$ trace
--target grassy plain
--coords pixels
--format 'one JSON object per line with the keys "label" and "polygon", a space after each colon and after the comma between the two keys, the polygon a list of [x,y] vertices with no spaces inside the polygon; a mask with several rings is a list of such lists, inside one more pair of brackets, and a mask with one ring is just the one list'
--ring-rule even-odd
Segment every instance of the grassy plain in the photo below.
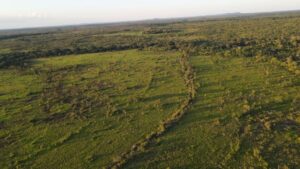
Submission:
{"label": "grassy plain", "polygon": [[95,168],[108,165],[114,157],[131,147],[134,143],[152,130],[177,107],[186,96],[186,90],[181,74],[181,68],[178,61],[179,55],[175,52],[154,52],[130,50],[122,52],[113,52],[41,59],[34,60],[33,64],[30,69],[15,69],[1,70],[0,90],[1,110],[1,130],[0,137],[1,155],[0,164],[1,168],[13,168],[17,167],[26,168]]}
{"label": "grassy plain", "polygon": [[129,162],[125,168],[219,168],[285,168],[283,167],[296,168],[299,166],[299,152],[299,123],[300,115],[299,111],[300,87],[300,81],[299,76],[292,74],[284,68],[274,65],[268,61],[259,61],[254,58],[245,58],[237,57],[225,58],[214,56],[195,56],[190,59],[197,76],[198,93],[196,99],[192,107],[178,124],[167,134],[159,139],[144,152]]}
{"label": "grassy plain", "polygon": [[196,19],[154,23],[147,22],[106,25],[92,25],[41,29],[0,31],[0,168],[68,169],[121,168],[280,168],[300,168],[299,154],[300,144],[300,65],[300,11],[283,13],[263,14],[245,17]]}

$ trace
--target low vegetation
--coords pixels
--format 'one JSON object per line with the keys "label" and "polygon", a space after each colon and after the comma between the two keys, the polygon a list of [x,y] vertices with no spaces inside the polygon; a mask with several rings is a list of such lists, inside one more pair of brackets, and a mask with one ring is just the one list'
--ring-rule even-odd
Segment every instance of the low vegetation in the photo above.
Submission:
{"label": "low vegetation", "polygon": [[66,168],[70,169],[87,168],[246,168],[299,168],[300,130],[300,71],[299,67],[300,55],[300,12],[277,13],[253,16],[200,20],[175,20],[171,22],[110,25],[96,25],[75,27],[12,31],[0,35],[0,168]]}
{"label": "low vegetation", "polygon": [[214,56],[192,56],[191,62],[197,75],[195,82],[198,88],[195,100],[187,115],[182,118],[177,125],[170,130],[168,134],[162,137],[149,146],[147,150],[141,153],[129,162],[127,164],[125,168],[197,168],[200,166],[206,166],[202,168],[256,168],[297,168],[300,162],[297,157],[299,156],[299,119],[300,115],[299,108],[299,79],[296,75],[279,66],[275,66],[268,62],[258,62],[253,58],[242,58],[236,57],[226,58]]}

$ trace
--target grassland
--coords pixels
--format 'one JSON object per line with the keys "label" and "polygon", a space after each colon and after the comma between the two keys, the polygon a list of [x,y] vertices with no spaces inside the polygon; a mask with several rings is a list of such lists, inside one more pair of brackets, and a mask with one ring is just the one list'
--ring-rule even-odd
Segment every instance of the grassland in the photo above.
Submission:
{"label": "grassland", "polygon": [[59,168],[93,168],[108,165],[115,156],[128,149],[138,140],[151,131],[178,106],[187,94],[181,74],[181,68],[178,61],[179,55],[175,52],[141,52],[133,50],[129,51],[62,57],[57,57],[49,59],[38,59],[34,61],[31,69],[21,70],[14,69],[1,71],[1,150],[1,168],[12,168],[19,167],[26,168],[30,166],[34,168],[49,168],[49,166],[55,166]]}
{"label": "grassland", "polygon": [[285,69],[281,67],[277,67],[268,61],[260,62],[253,58],[225,58],[206,56],[196,56],[191,58],[195,70],[197,75],[198,93],[195,101],[191,109],[186,114],[182,120],[167,134],[159,139],[145,151],[128,163],[125,168],[221,168],[273,168],[282,167],[297,168],[299,165],[299,153],[299,102],[300,94],[299,77],[289,72]]}
{"label": "grassland", "polygon": [[102,26],[88,26],[69,28],[22,31],[18,34],[12,31],[6,35],[0,34],[0,168],[7,169],[22,168],[44,169],[145,168],[259,168],[300,169],[299,153],[300,147],[300,34],[299,30],[300,12],[293,13],[221,19],[170,22],[157,24],[148,23]]}

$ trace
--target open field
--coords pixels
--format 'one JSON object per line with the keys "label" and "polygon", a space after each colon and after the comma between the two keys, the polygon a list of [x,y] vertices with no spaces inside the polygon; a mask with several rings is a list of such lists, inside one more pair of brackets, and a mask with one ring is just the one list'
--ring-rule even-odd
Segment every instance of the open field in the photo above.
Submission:
{"label": "open field", "polygon": [[178,52],[168,52],[159,53],[152,52],[141,52],[133,50],[129,51],[53,58],[49,59],[36,59],[31,70],[1,70],[1,125],[1,141],[2,153],[10,155],[1,157],[1,168],[16,166],[26,167],[47,168],[47,166],[56,166],[60,168],[81,168],[103,166],[108,164],[114,156],[128,149],[138,139],[148,133],[175,109],[186,96],[185,86],[180,74],[181,69],[178,63]]}
{"label": "open field", "polygon": [[166,136],[161,138],[146,151],[136,158],[131,161],[126,168],[198,168],[198,166],[203,166],[203,168],[212,168],[216,167],[221,168],[241,168],[273,168],[287,166],[291,168],[297,168],[300,160],[294,157],[299,157],[299,121],[300,115],[299,111],[300,87],[299,85],[300,79],[280,67],[277,67],[267,62],[258,62],[254,59],[240,58],[223,58],[208,56],[196,56],[191,58],[197,77],[198,90],[197,97],[192,107],[185,116]]}
{"label": "open field", "polygon": [[17,34],[0,35],[0,168],[7,169],[19,168],[48,169],[143,168],[261,168],[295,169],[300,167],[300,71],[299,67],[300,55],[300,12],[236,18],[180,21],[161,23],[140,23],[135,25],[95,26],[54,29],[50,31],[40,30],[21,31]]}

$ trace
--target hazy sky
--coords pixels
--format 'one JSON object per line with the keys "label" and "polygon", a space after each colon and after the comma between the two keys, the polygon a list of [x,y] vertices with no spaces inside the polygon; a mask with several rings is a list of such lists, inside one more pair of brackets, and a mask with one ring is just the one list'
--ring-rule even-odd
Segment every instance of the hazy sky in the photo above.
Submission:
{"label": "hazy sky", "polygon": [[267,11],[290,10],[300,9],[300,0],[0,0],[0,29],[27,27],[47,26],[73,24],[90,23],[95,23],[136,20],[158,18],[194,16],[217,14],[236,12],[258,12]]}

